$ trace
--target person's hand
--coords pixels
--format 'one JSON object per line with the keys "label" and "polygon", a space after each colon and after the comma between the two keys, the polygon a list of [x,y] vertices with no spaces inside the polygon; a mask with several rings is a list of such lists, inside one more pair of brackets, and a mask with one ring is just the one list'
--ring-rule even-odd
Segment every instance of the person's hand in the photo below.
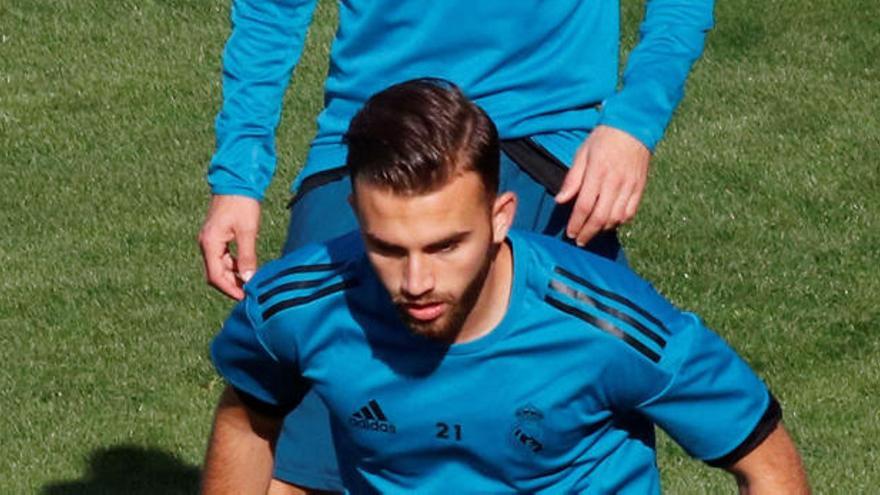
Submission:
{"label": "person's hand", "polygon": [[[256,244],[260,220],[260,203],[256,200],[245,196],[231,195],[214,195],[212,199],[204,223],[198,236],[198,240],[202,253],[206,279],[208,283],[223,293],[239,301],[244,298],[243,286],[254,274],[257,267]],[[229,245],[234,242],[236,246],[237,254],[234,258]]]}
{"label": "person's hand", "polygon": [[574,202],[566,233],[568,237],[574,239],[579,246],[583,246],[600,231],[613,229],[633,218],[638,208],[646,182],[651,154],[645,145],[624,131],[601,125],[595,128],[577,151],[574,161],[556,198],[557,203]]}

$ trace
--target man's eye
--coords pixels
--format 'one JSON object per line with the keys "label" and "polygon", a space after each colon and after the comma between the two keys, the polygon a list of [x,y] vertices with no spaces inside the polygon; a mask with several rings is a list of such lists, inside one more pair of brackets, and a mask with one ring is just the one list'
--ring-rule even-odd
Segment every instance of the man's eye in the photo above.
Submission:
{"label": "man's eye", "polygon": [[459,242],[448,242],[439,245],[435,247],[434,251],[440,253],[446,253],[454,251],[458,246]]}
{"label": "man's eye", "polygon": [[381,256],[388,257],[401,257],[406,255],[406,251],[402,249],[391,246],[381,244],[373,243],[368,243],[367,248],[371,251]]}

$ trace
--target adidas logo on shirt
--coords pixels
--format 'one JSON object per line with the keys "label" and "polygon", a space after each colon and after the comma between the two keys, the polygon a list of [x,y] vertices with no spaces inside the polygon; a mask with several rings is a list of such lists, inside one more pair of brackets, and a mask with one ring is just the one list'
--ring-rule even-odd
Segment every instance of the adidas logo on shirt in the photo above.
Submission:
{"label": "adidas logo on shirt", "polygon": [[392,434],[396,434],[396,429],[395,425],[388,421],[388,420],[378,403],[374,400],[370,400],[368,404],[352,414],[349,419],[349,423],[353,426],[362,429]]}

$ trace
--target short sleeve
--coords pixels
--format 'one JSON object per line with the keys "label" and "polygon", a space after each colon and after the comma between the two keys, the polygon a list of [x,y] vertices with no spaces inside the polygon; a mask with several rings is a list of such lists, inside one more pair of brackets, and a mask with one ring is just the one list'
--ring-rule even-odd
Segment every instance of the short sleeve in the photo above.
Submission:
{"label": "short sleeve", "polygon": [[248,313],[249,297],[236,306],[211,344],[211,357],[217,372],[239,393],[246,404],[260,412],[275,415],[282,415],[296,407],[308,389],[308,382],[302,378],[294,360],[287,356],[280,356],[272,351],[261,336],[262,329],[254,324]]}
{"label": "short sleeve", "polygon": [[704,326],[694,314],[681,313],[668,325],[672,334],[664,351],[664,365],[669,373],[669,382],[661,391],[636,407],[665,431],[691,455],[712,465],[723,466],[732,464],[748,453],[768,435],[780,420],[781,410],[767,388],[744,360],[722,339]]}

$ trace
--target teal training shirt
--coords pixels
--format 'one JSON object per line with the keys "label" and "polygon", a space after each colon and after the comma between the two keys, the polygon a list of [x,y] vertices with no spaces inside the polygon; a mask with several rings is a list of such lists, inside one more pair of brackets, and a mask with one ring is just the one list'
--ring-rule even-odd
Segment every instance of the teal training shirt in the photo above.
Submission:
{"label": "teal training shirt", "polygon": [[[493,118],[503,139],[533,136],[565,163],[570,163],[578,144],[598,123],[620,128],[654,149],[681,97],[688,72],[702,51],[706,34],[713,24],[713,0],[647,0],[638,44],[629,56],[618,92],[619,2],[608,0],[446,0],[435,2],[404,0],[340,0],[337,30],[330,54],[330,66],[325,85],[325,106],[317,121],[318,130],[300,177],[345,164],[345,147],[340,143],[350,120],[368,97],[392,84],[419,77],[440,77],[454,82]],[[280,119],[282,98],[300,54],[316,0],[233,0],[231,33],[223,54],[223,104],[216,121],[216,150],[207,177],[215,194],[240,194],[260,199],[275,170],[275,131]]]}
{"label": "teal training shirt", "polygon": [[691,314],[679,311],[627,268],[547,237],[512,231],[509,240],[514,262],[510,301],[504,318],[490,333],[472,342],[447,346],[413,335],[403,326],[366,258],[357,232],[325,244],[310,245],[264,267],[246,287],[247,298],[237,306],[212,345],[212,358],[220,374],[256,409],[281,416],[296,405],[309,386],[327,403],[345,485],[352,493],[659,493],[660,484],[654,447],[653,425],[657,424],[693,456],[714,465],[730,465],[754,448],[777,424],[781,411],[762,382],[727,344]]}

